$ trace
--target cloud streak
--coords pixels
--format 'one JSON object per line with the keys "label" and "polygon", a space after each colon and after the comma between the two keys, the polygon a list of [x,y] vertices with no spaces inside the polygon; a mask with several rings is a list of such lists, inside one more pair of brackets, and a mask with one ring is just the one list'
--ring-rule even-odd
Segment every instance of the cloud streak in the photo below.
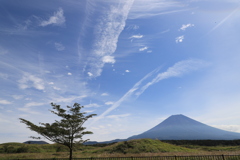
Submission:
{"label": "cloud streak", "polygon": [[[133,2],[133,0],[128,0],[124,1],[120,1],[120,2],[116,4],[116,2],[107,2],[107,8],[105,5],[105,11],[99,15],[102,15],[99,17],[97,22],[98,22],[93,29],[93,33],[95,38],[91,48],[91,50],[88,54],[84,54],[84,48],[83,44],[79,44],[80,52],[79,50],[80,57],[85,56],[84,59],[85,63],[83,71],[85,72],[92,78],[100,76],[102,71],[103,66],[107,63],[115,63],[115,59],[112,55],[115,51],[117,47],[118,38],[125,26],[125,22],[127,18],[128,14]],[[92,9],[93,8],[89,8],[92,10],[96,10],[96,8]],[[91,7],[95,7],[96,4],[91,6]],[[88,16],[86,19],[90,19]],[[90,16],[92,15],[87,15]]]}
{"label": "cloud streak", "polygon": [[140,88],[138,92],[136,92],[136,95],[139,96],[149,87],[154,84],[157,83],[162,80],[174,77],[179,77],[190,72],[201,68],[207,65],[207,63],[200,60],[184,60],[186,61],[181,61],[175,64],[171,67],[167,69],[167,71],[160,73],[153,79]]}
{"label": "cloud streak", "polygon": [[50,25],[62,26],[65,22],[65,20],[64,13],[62,8],[59,8],[57,12],[54,12],[54,15],[49,18],[49,20],[45,20],[40,23],[40,26],[44,27]]}
{"label": "cloud streak", "polygon": [[137,98],[149,87],[161,81],[162,80],[175,77],[179,77],[190,72],[197,70],[203,67],[207,66],[207,63],[203,61],[199,60],[186,60],[178,62],[171,67],[168,68],[167,71],[160,73],[158,73],[160,69],[160,67],[156,68],[156,69],[149,73],[145,76],[139,81],[126,93],[117,101],[110,107],[99,116],[95,118],[92,124],[96,122],[98,120],[102,118],[109,113],[121,105],[121,103],[122,103],[127,100],[133,96],[135,96],[135,98]]}
{"label": "cloud streak", "polygon": [[177,8],[183,7],[180,3],[173,0],[160,0],[162,1],[156,0],[147,0],[149,1],[143,0],[136,0],[138,1],[134,1],[133,7],[132,7],[128,18],[131,19],[147,18],[150,17],[165,14],[173,13],[182,11],[186,11],[184,10],[174,9]]}
{"label": "cloud streak", "polygon": [[224,18],[219,22],[221,23],[219,23],[210,30],[206,35],[210,34],[212,32],[225,23],[234,13],[238,11],[240,7],[238,7],[234,10]]}

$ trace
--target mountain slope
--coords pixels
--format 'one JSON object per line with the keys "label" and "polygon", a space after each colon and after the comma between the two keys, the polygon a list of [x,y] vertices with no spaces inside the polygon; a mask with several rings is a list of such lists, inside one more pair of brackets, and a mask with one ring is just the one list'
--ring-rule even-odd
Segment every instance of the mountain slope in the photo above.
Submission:
{"label": "mountain slope", "polygon": [[152,139],[167,140],[202,140],[206,139],[217,140],[227,140],[240,139],[240,133],[238,133],[226,131],[212,127],[194,120],[183,115],[172,115],[161,123],[149,130],[141,134],[130,137],[126,140],[137,139],[148,138]]}

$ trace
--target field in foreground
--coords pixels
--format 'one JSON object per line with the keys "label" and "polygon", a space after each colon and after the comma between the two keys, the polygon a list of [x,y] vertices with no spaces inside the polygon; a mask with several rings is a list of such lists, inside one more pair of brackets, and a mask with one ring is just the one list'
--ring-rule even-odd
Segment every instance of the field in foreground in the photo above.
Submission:
{"label": "field in foreground", "polygon": [[[224,145],[221,143],[213,143],[205,145],[200,142],[198,145],[198,143],[178,142],[163,142],[158,140],[143,139],[139,140],[134,140],[122,142],[117,143],[109,145],[101,145],[77,146],[74,152],[73,156],[74,158],[101,157],[126,157],[153,156],[172,156],[201,155],[240,155],[240,145],[236,144],[230,145],[231,144]],[[46,144],[42,145],[36,144],[9,143],[8,143],[0,144],[0,160],[15,159],[33,159],[56,158],[69,158],[68,149],[64,146],[56,144]]]}

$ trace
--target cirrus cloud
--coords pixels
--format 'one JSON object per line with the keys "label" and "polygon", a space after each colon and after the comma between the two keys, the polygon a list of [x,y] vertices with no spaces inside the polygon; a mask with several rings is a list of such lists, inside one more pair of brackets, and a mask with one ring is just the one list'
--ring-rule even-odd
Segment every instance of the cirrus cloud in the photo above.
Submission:
{"label": "cirrus cloud", "polygon": [[60,26],[64,24],[65,23],[65,19],[63,9],[61,8],[60,7],[56,13],[55,11],[53,16],[52,16],[47,20],[42,21],[40,24],[40,26],[44,27],[49,25],[53,25]]}

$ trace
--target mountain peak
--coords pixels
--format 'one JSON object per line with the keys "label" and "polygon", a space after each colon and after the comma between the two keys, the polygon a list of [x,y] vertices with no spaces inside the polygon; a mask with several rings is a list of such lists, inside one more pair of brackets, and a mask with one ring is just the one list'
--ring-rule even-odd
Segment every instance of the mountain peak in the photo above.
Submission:
{"label": "mountain peak", "polygon": [[130,137],[127,139],[136,139],[147,138],[165,140],[198,140],[202,139],[223,140],[227,140],[240,139],[240,133],[231,132],[218,129],[207,125],[190,118],[181,114],[176,114],[178,115],[172,115],[156,126],[145,132],[141,134]]}

